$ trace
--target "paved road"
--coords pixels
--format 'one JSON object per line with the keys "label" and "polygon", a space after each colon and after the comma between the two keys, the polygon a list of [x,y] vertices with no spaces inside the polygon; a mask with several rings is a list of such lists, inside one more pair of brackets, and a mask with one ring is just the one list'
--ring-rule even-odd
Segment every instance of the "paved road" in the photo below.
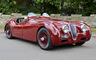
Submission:
{"label": "paved road", "polygon": [[52,50],[50,50],[46,51],[39,48],[38,44],[37,44],[33,42],[26,41],[22,39],[16,39],[18,38],[12,39],[7,39],[4,33],[0,33],[0,60],[96,60],[96,37],[92,37],[90,41],[86,42],[84,45],[80,46],[60,46],[56,47]]}

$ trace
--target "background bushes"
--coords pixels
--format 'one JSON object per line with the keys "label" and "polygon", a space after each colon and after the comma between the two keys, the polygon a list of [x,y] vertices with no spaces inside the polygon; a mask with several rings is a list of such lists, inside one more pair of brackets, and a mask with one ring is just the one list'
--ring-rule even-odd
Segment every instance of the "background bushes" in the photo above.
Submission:
{"label": "background bushes", "polygon": [[55,14],[58,13],[64,13],[65,15],[68,14],[66,15],[77,14],[82,14],[84,16],[89,16],[91,14],[96,14],[96,0],[0,0],[0,12],[4,14],[19,13],[21,13],[25,15],[26,14],[29,12],[39,13],[43,14],[41,13],[46,12],[50,14],[55,13]]}

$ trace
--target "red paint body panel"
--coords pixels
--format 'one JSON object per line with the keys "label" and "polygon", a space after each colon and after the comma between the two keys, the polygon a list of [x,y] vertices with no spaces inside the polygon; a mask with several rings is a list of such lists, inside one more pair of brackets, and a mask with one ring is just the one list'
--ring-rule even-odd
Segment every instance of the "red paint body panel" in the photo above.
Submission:
{"label": "red paint body panel", "polygon": [[[59,20],[53,19],[48,18],[50,17],[45,17],[39,16],[41,17],[37,18],[35,16],[33,17],[29,17],[28,20],[25,21],[21,23],[16,23],[17,18],[15,19],[13,19],[7,22],[5,26],[8,24],[11,26],[12,32],[12,36],[28,40],[36,42],[38,41],[36,39],[37,33],[40,27],[44,27],[47,28],[48,32],[49,31],[51,38],[52,44],[55,45],[70,44],[82,42],[86,42],[86,41],[90,40],[91,36],[91,31],[87,24],[84,23],[79,21],[71,21],[73,22]],[[73,40],[71,33],[71,31],[70,31],[67,33],[66,34],[70,36],[69,38],[62,38],[59,36],[64,35],[65,35],[65,33],[64,34],[62,28],[64,25],[68,25],[68,27],[70,23],[73,23],[75,25],[77,33],[77,39],[75,40]],[[82,24],[85,24],[87,27],[87,31],[84,33],[82,32],[80,27],[81,27]],[[63,40],[69,40],[66,42],[60,42]],[[85,40],[81,40],[81,38],[88,38]]]}

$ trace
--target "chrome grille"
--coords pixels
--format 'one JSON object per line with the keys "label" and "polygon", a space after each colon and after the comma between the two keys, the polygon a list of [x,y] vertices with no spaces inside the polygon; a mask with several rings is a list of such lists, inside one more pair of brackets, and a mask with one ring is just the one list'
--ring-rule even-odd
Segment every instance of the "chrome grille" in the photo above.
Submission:
{"label": "chrome grille", "polygon": [[77,36],[76,33],[77,35],[76,29],[74,24],[70,23],[70,27],[71,33],[73,39],[76,40]]}

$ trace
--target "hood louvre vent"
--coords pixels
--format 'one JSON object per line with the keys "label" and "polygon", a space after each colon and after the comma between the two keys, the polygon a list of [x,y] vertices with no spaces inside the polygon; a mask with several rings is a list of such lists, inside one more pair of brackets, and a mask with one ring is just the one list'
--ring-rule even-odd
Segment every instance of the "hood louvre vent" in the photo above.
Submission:
{"label": "hood louvre vent", "polygon": [[70,25],[71,34],[73,39],[76,40],[77,36],[76,28],[74,24],[70,23],[69,25]]}

